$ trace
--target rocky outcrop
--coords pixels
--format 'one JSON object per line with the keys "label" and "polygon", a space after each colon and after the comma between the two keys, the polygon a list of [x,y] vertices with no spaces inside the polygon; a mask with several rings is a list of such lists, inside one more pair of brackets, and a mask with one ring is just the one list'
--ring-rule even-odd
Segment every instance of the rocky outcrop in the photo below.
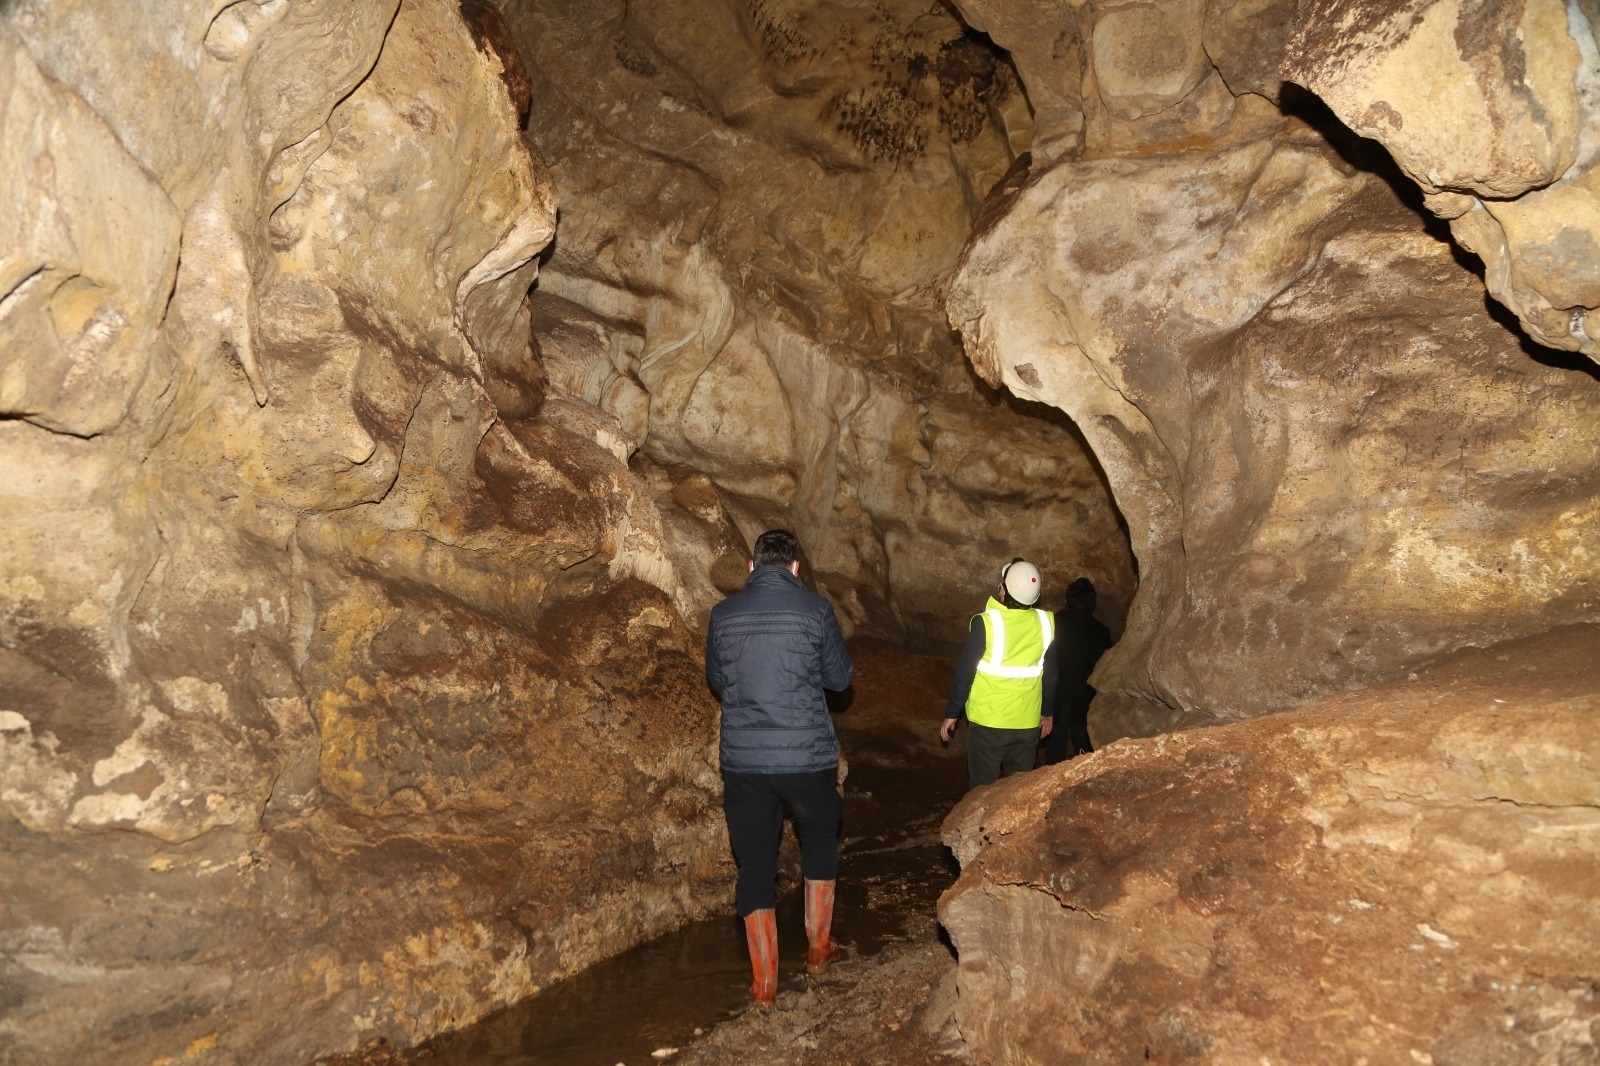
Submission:
{"label": "rocky outcrop", "polygon": [[[1097,453],[1129,524],[1141,577],[1125,637],[1099,667],[1091,728],[1099,742],[1281,712],[1253,721],[1134,741],[970,795],[944,826],[965,870],[940,907],[960,957],[960,1029],[985,1061],[1561,1062],[1592,1056],[1600,1032],[1592,955],[1599,754],[1593,735],[1597,548],[1592,532],[1600,456],[1592,431],[1600,380],[1588,364],[1529,342],[1484,296],[1474,263],[1426,213],[1447,217],[1460,244],[1484,257],[1487,284],[1540,342],[1585,351],[1583,284],[1596,265],[1582,201],[1592,137],[1593,45],[1581,4],[1078,4],[1053,43],[1028,32],[1039,12],[968,0],[962,12],[1014,51],[1029,95],[1054,100],[1034,166],[990,199],[952,288],[948,307],[984,380],[1067,410]],[[1393,149],[1394,159],[1350,134],[1334,115]],[[1278,69],[1328,102],[1276,79]]]}
{"label": "rocky outcrop", "polygon": [[949,816],[943,835],[965,865],[959,880],[940,900],[940,915],[960,955],[959,1026],[978,1057],[993,1063],[1140,1061],[1429,1062],[1569,1062],[1591,1058],[1600,1039],[1594,887],[1600,875],[1600,741],[1591,724],[1600,704],[1593,652],[1600,633],[1591,625],[1460,655],[1408,679],[1259,720],[1112,745],[1094,755],[977,790]]}
{"label": "rocky outcrop", "polygon": [[1284,76],[1316,92],[1354,131],[1381,142],[1426,195],[1427,209],[1448,222],[1456,241],[1482,259],[1489,294],[1512,310],[1535,342],[1600,359],[1600,319],[1588,319],[1600,305],[1600,17],[1593,5],[1559,0],[1527,0],[1486,6],[1452,0],[1418,0],[1400,4],[1307,3],[1284,59]]}
{"label": "rocky outcrop", "polygon": [[[1056,412],[977,388],[939,303],[979,202],[1027,146],[1033,120],[1006,58],[947,14],[925,4],[633,4],[591,0],[565,4],[503,3],[535,84],[528,134],[565,201],[584,206],[566,215],[533,303],[553,389],[608,411],[617,425],[599,434],[668,475],[691,470],[714,490],[711,510],[694,516],[667,499],[668,523],[718,529],[710,544],[744,541],[772,524],[794,527],[848,628],[898,637],[956,638],[1010,556],[1023,553],[1045,568],[1052,607],[1078,573],[1094,577],[1116,622],[1134,587],[1129,555],[1100,475],[1069,423]],[[675,549],[679,571],[706,571],[706,561]],[[710,584],[686,608],[697,617],[714,602]]]}
{"label": "rocky outcrop", "polygon": [[[1303,99],[1265,123],[1239,117],[1256,106],[1242,96],[1231,111],[1199,108],[1206,81],[1157,116],[1187,127],[1150,125],[1104,98],[1105,85],[1084,77],[1097,92],[1078,150],[1034,171],[994,204],[966,253],[949,304],[982,377],[1069,412],[1095,450],[1128,519],[1142,579],[1126,635],[1100,669],[1094,728],[1102,739],[1289,707],[1321,694],[1384,679],[1463,643],[1482,643],[1596,615],[1600,557],[1590,527],[1600,456],[1588,435],[1566,427],[1591,425],[1600,393],[1594,376],[1535,356],[1485,308],[1478,282],[1405,201],[1406,179]],[[1113,17],[1085,12],[1088,49]],[[1165,64],[1150,77],[1176,85]]]}
{"label": "rocky outcrop", "polygon": [[650,488],[560,404],[541,410],[546,376],[531,346],[527,292],[556,221],[552,187],[521,142],[507,60],[446,0],[308,4],[272,0],[146,5],[23,0],[0,13],[4,259],[0,261],[0,514],[0,990],[0,1057],[9,1063],[205,1061],[297,1064],[377,1035],[406,1043],[477,1016],[726,900],[730,870],[718,814],[712,702]]}

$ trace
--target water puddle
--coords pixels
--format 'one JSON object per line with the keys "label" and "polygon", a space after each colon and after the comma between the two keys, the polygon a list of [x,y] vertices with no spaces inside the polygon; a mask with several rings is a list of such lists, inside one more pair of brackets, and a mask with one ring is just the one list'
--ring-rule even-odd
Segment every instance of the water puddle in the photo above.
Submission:
{"label": "water puddle", "polygon": [[[742,925],[731,916],[698,921],[599,964],[469,1028],[438,1037],[399,1060],[445,1066],[646,1066],[657,1048],[681,1048],[705,1030],[747,1008],[750,974]],[[958,870],[943,845],[924,843],[914,846],[842,855],[836,915],[836,936],[847,948],[841,964],[873,954],[906,935],[908,916],[932,913],[939,893],[953,881]],[[801,895],[793,891],[779,901],[780,994],[803,987],[804,936]]]}

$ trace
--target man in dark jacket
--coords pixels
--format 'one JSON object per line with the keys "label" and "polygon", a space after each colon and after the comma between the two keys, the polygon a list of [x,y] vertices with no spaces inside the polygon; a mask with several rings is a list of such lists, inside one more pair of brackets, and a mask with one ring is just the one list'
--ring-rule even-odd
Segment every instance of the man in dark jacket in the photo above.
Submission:
{"label": "man in dark jacket", "polygon": [[1080,577],[1069,585],[1064,609],[1056,613],[1056,631],[1059,648],[1056,720],[1059,726],[1046,741],[1046,762],[1053,764],[1093,751],[1087,725],[1087,715],[1096,691],[1089,683],[1089,678],[1100,658],[1112,643],[1109,629],[1094,617],[1098,594],[1090,578]]}
{"label": "man in dark jacket", "polygon": [[808,973],[822,974],[839,951],[830,938],[842,804],[837,785],[839,748],[823,690],[843,691],[853,680],[853,669],[832,604],[800,584],[796,537],[785,530],[769,530],[757,539],[745,588],[713,608],[707,639],[705,671],[722,704],[720,750],[726,820],[737,867],[736,908],[744,922],[754,978],[750,993],[759,1002],[773,1002],[777,987],[776,886],[781,830],[785,808],[793,818],[801,849],[805,894]]}

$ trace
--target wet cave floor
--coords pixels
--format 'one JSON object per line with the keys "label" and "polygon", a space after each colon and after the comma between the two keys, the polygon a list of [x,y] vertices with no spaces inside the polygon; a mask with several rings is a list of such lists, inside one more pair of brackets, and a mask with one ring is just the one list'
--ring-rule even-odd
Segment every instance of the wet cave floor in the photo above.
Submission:
{"label": "wet cave floor", "polygon": [[800,1066],[902,1066],[966,1060],[965,1048],[953,1027],[956,959],[936,921],[935,902],[959,871],[938,837],[940,822],[966,789],[964,730],[945,748],[936,736],[958,649],[915,653],[878,640],[851,641],[857,680],[834,718],[848,770],[835,933],[844,949],[841,959],[821,978],[803,974],[804,934],[796,870],[786,870],[779,907],[780,989],[775,1006],[754,1006],[747,997],[750,974],[742,926],[731,913],[699,921],[605,961],[477,1024],[404,1052],[378,1044],[355,1054],[320,1060],[318,1066],[632,1066],[664,1062],[695,1066],[730,1066],[754,1062]]}

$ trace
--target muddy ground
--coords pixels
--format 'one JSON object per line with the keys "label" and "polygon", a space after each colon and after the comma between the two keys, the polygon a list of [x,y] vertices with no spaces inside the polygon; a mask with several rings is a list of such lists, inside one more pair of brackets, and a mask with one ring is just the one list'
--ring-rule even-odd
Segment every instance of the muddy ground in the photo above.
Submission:
{"label": "muddy ground", "polygon": [[871,958],[846,962],[820,978],[811,979],[803,990],[782,992],[774,1006],[753,1006],[735,1019],[718,1026],[668,1061],[685,1066],[745,1066],[754,1062],[794,1066],[922,1066],[933,1063],[972,1061],[955,1025],[956,962],[931,915],[922,916],[920,934]]}

